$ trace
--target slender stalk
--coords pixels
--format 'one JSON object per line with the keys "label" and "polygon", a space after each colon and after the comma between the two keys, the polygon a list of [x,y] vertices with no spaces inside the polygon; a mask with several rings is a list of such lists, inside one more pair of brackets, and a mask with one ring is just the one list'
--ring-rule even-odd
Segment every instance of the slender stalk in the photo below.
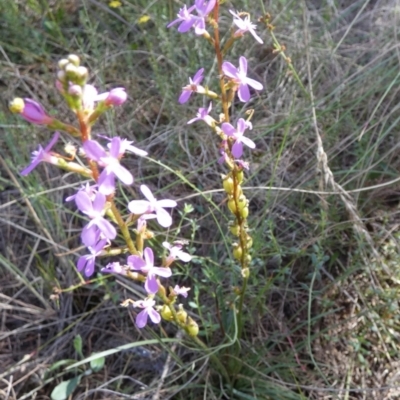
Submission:
{"label": "slender stalk", "polygon": [[135,255],[139,255],[139,254],[131,237],[128,227],[124,221],[113,199],[109,199],[110,204],[111,206],[111,210],[120,229],[130,253]]}
{"label": "slender stalk", "polygon": [[229,122],[229,110],[226,91],[225,86],[224,78],[222,68],[223,58],[220,46],[219,28],[218,24],[219,16],[219,1],[217,1],[214,10],[214,18],[215,22],[214,29],[214,46],[217,59],[218,69],[220,80],[219,78],[220,83],[221,95],[223,111],[224,111],[225,122]]}

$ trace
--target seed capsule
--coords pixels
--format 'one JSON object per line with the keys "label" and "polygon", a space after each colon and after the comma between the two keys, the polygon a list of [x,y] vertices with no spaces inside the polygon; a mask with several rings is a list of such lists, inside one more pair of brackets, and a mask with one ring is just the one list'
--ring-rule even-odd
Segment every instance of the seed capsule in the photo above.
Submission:
{"label": "seed capsule", "polygon": [[197,336],[199,331],[199,327],[197,323],[189,316],[188,318],[187,325],[186,324],[187,328],[188,334],[193,337]]}
{"label": "seed capsule", "polygon": [[246,218],[245,219],[247,218],[249,214],[249,210],[247,206],[245,207],[240,211],[240,216],[241,214],[242,218]]}
{"label": "seed capsule", "polygon": [[167,321],[171,321],[173,318],[172,313],[169,307],[165,305],[163,305],[163,306],[160,313],[162,318]]}
{"label": "seed capsule", "polygon": [[236,204],[234,199],[232,198],[231,197],[228,201],[228,207],[230,211],[234,214],[238,213],[237,212]]}
{"label": "seed capsule", "polygon": [[226,192],[231,195],[233,193],[234,189],[234,182],[232,178],[233,177],[228,176],[224,178],[223,179],[223,187]]}
{"label": "seed capsule", "polygon": [[242,256],[243,252],[242,247],[237,243],[233,243],[233,255],[235,259],[240,260]]}
{"label": "seed capsule", "polygon": [[180,303],[178,307],[179,309],[177,313],[177,318],[180,323],[185,324],[186,324],[187,316],[187,312],[183,309],[183,305],[181,304]]}

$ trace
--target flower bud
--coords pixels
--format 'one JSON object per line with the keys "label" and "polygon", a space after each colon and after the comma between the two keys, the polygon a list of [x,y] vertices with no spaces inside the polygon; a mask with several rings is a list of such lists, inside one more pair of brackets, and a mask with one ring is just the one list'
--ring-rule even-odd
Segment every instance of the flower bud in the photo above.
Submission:
{"label": "flower bud", "polygon": [[53,118],[49,117],[44,110],[42,106],[38,103],[32,100],[27,98],[23,99],[17,98],[11,102],[9,107],[11,112],[20,114],[27,121],[37,125],[48,125],[53,122]]}
{"label": "flower bud", "polygon": [[79,66],[78,68],[77,66],[77,77],[81,80],[86,80],[88,77],[88,70],[87,68],[83,66]]}
{"label": "flower bud", "polygon": [[251,236],[247,236],[247,249],[250,249],[253,245],[253,240]]}
{"label": "flower bud", "polygon": [[61,59],[58,63],[58,67],[60,70],[64,70],[64,69],[70,62],[69,60],[64,58],[65,59]]}
{"label": "flower bud", "polygon": [[78,68],[74,65],[70,63],[68,64],[67,64],[64,70],[65,70],[66,77],[67,77],[70,81],[75,82],[78,76]]}
{"label": "flower bud", "polygon": [[161,308],[160,314],[163,319],[167,321],[169,321],[173,320],[173,316],[169,306],[165,305],[163,305],[162,310]]}
{"label": "flower bud", "polygon": [[[62,84],[66,82],[66,74],[64,70],[61,70],[57,72],[57,77],[56,86],[59,91],[62,92],[64,91],[64,88]],[[62,86],[57,86],[58,81],[61,85]]]}
{"label": "flower bud", "polygon": [[74,84],[75,85],[71,85],[68,89],[68,93],[73,96],[79,97],[82,96],[83,90],[82,92],[82,87],[78,85]]}
{"label": "flower bud", "polygon": [[232,244],[233,248],[233,255],[235,259],[240,260],[242,256],[243,252],[242,248],[238,243],[234,243]]}
{"label": "flower bud", "polygon": [[234,182],[232,178],[233,177],[228,176],[224,176],[223,179],[223,187],[227,194],[233,194],[234,188]]}
{"label": "flower bud", "polygon": [[234,214],[236,214],[237,210],[235,200],[231,197],[228,201],[228,207],[230,211]]}
{"label": "flower bud", "polygon": [[185,324],[186,324],[187,316],[187,312],[183,309],[183,305],[181,304],[180,303],[178,307],[179,309],[177,313],[177,318],[180,323]]}
{"label": "flower bud", "polygon": [[68,61],[74,65],[78,67],[80,64],[80,59],[77,55],[71,54],[69,55],[68,56]]}
{"label": "flower bud", "polygon": [[105,100],[105,104],[107,105],[118,106],[123,104],[127,99],[127,94],[125,90],[126,89],[121,87],[119,88],[115,88],[110,91],[107,98]]}
{"label": "flower bud", "polygon": [[199,326],[189,315],[186,327],[187,329],[188,334],[193,337],[197,336],[199,331]]}

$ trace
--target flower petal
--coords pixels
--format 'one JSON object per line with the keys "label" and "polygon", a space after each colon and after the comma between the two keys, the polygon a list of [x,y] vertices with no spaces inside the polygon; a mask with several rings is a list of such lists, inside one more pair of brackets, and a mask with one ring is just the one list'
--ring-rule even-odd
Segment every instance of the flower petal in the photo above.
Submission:
{"label": "flower petal", "polygon": [[152,308],[147,308],[148,314],[152,322],[156,324],[160,323],[161,319],[161,317],[159,313],[155,310]]}
{"label": "flower petal", "polygon": [[146,247],[144,250],[144,258],[148,267],[153,267],[154,265],[154,254],[151,248],[150,247]]}
{"label": "flower petal", "polygon": [[138,215],[144,214],[149,212],[153,212],[151,207],[150,202],[149,202],[145,200],[134,200],[130,202],[129,201],[128,208],[131,213]]}
{"label": "flower petal", "polygon": [[146,326],[148,317],[148,314],[147,309],[144,309],[137,315],[136,320],[136,324],[138,328],[142,328]]}
{"label": "flower petal", "polygon": [[157,222],[163,227],[166,228],[172,225],[172,218],[168,212],[162,208],[157,208],[156,211],[157,218]]}
{"label": "flower petal", "polygon": [[158,292],[159,286],[159,285],[155,276],[149,274],[145,282],[145,288],[146,292],[150,294],[154,294]]}

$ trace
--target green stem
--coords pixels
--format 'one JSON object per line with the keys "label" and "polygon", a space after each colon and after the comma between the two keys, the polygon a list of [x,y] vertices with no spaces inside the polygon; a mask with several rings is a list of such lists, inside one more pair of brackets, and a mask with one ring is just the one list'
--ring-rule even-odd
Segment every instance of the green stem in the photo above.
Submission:
{"label": "green stem", "polygon": [[139,253],[136,248],[131,237],[129,230],[127,226],[122,218],[118,208],[117,208],[113,199],[110,200],[111,210],[120,229],[127,245],[130,253],[135,255],[139,255]]}

